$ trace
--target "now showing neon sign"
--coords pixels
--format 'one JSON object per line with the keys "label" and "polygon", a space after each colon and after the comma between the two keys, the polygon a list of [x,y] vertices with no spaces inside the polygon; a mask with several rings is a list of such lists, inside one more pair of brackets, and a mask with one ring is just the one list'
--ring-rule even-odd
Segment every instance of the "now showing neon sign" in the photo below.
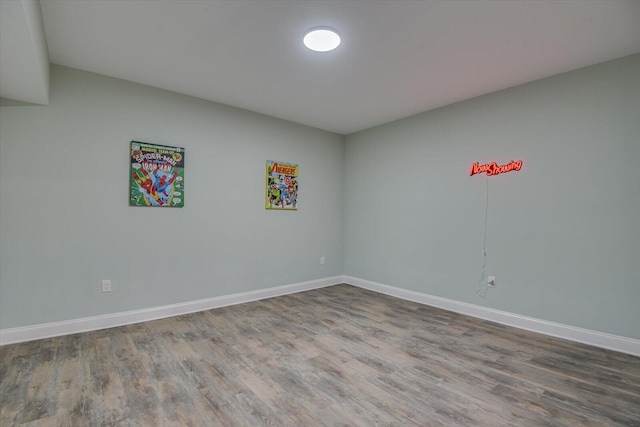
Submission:
{"label": "now showing neon sign", "polygon": [[470,176],[481,173],[486,173],[487,176],[491,176],[503,173],[514,171],[520,171],[523,163],[521,159],[517,161],[511,161],[510,163],[503,165],[499,165],[494,162],[487,164],[480,165],[479,162],[473,163],[470,170]]}

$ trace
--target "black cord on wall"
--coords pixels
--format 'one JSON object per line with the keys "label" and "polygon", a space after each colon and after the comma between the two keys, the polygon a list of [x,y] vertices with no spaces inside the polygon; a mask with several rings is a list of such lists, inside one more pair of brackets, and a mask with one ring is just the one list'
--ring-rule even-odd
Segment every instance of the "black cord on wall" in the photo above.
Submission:
{"label": "black cord on wall", "polygon": [[484,227],[483,250],[483,258],[482,271],[480,279],[478,285],[477,294],[481,297],[486,299],[489,287],[486,274],[486,265],[487,255],[486,251],[487,239],[487,232],[489,200],[489,178],[490,177],[486,176],[486,197],[485,210]]}

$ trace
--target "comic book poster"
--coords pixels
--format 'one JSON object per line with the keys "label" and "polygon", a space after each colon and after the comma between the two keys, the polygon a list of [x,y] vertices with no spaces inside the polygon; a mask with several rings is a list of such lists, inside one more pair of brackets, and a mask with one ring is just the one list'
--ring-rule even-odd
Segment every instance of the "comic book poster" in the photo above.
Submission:
{"label": "comic book poster", "polygon": [[266,209],[293,210],[297,210],[298,202],[298,176],[299,170],[298,165],[288,163],[269,160],[266,165]]}
{"label": "comic book poster", "polygon": [[132,141],[130,151],[130,206],[184,207],[184,170],[185,152],[184,148],[150,144],[136,141]]}

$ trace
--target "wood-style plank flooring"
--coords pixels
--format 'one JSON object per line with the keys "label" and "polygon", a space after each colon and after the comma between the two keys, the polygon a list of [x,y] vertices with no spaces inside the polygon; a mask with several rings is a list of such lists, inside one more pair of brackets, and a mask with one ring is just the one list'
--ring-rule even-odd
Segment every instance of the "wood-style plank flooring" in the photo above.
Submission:
{"label": "wood-style plank flooring", "polygon": [[390,425],[405,426],[640,426],[640,358],[548,337],[347,286],[340,285],[302,293],[129,326],[0,347],[0,425],[59,426],[294,426],[337,425],[360,426]]}

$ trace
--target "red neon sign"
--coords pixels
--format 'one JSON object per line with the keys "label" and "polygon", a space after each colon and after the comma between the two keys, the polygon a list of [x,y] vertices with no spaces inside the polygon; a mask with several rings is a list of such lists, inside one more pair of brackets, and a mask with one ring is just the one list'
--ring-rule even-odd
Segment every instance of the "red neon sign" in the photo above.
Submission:
{"label": "red neon sign", "polygon": [[470,171],[470,176],[484,172],[487,176],[491,176],[503,173],[514,171],[520,171],[523,163],[521,159],[517,161],[511,161],[510,163],[503,165],[498,165],[497,163],[493,162],[489,164],[485,164],[481,165],[477,162],[472,164]]}

